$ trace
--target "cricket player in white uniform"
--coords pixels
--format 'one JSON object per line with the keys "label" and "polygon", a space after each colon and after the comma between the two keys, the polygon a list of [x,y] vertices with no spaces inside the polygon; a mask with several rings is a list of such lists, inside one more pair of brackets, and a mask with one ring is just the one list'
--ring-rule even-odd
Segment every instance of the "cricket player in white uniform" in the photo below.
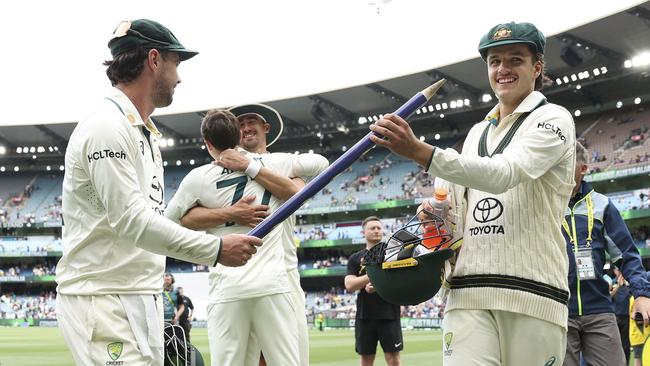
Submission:
{"label": "cricket player in white uniform", "polygon": [[[278,225],[265,238],[266,245],[251,259],[248,265],[234,271],[221,265],[212,269],[209,277],[210,287],[210,304],[208,308],[208,327],[213,365],[243,365],[250,334],[255,334],[266,358],[271,365],[299,365],[297,328],[286,325],[295,318],[295,306],[289,292],[289,283],[284,261],[284,249],[282,245],[282,226]],[[212,163],[192,170],[181,183],[177,192],[167,207],[166,216],[178,222],[192,207],[221,208],[235,204],[244,196],[255,196],[257,202],[270,207],[271,211],[275,210],[282,202],[254,180],[263,169],[265,173],[276,172],[283,176],[311,176],[321,170],[327,160],[316,155],[302,156],[289,154],[251,154],[241,150],[251,160],[245,173],[234,171]],[[202,123],[202,133],[209,151],[218,163],[220,158],[237,153],[231,149],[239,143],[240,130],[236,117],[226,111],[210,111]],[[246,232],[249,228],[229,222],[206,230],[212,233]]]}
{"label": "cricket player in white uniform", "polygon": [[63,255],[57,266],[57,316],[60,329],[77,365],[163,365],[163,309],[161,297],[165,255],[200,264],[213,265],[217,262],[227,265],[244,265],[261,243],[259,239],[243,235],[232,235],[221,238],[188,230],[163,217],[163,165],[158,145],[161,135],[149,117],[155,108],[170,105],[174,89],[180,81],[177,72],[177,64],[197,54],[184,48],[168,29],[154,21],[142,19],[121,23],[109,45],[114,60],[106,62],[108,76],[114,88],[91,115],[80,121],[70,138],[65,157],[65,173],[63,185],[63,208],[65,212],[63,234]]}
{"label": "cricket player in white uniform", "polygon": [[483,365],[561,365],[565,355],[569,292],[567,283],[568,261],[565,242],[561,232],[561,221],[574,185],[575,145],[575,128],[571,115],[565,108],[548,102],[539,91],[543,78],[545,36],[531,23],[508,23],[494,26],[479,42],[479,52],[486,62],[490,84],[499,101],[483,121],[474,125],[466,138],[461,155],[452,149],[439,149],[417,139],[406,122],[396,115],[387,115],[369,127],[387,139],[373,137],[372,141],[420,164],[431,174],[467,188],[467,209],[465,213],[463,242],[452,276],[448,279],[450,287],[443,325],[443,365],[448,366]]}
{"label": "cricket player in white uniform", "polygon": [[[267,147],[276,141],[282,132],[283,122],[280,114],[272,107],[262,104],[248,104],[231,108],[230,111],[237,115],[240,124],[241,138],[240,146],[249,152],[260,154],[268,154]],[[282,223],[283,237],[282,242],[285,252],[285,262],[290,284],[292,297],[296,305],[295,314],[299,334],[300,366],[309,366],[309,340],[308,327],[305,312],[305,295],[300,285],[297,251],[294,239],[295,216],[291,216]],[[245,197],[233,206],[226,208],[207,208],[198,206],[190,210],[180,221],[184,226],[197,230],[202,230],[222,224],[230,217],[230,221],[239,220],[239,224],[253,227],[268,215],[268,206],[249,205],[250,197]],[[307,177],[291,177],[291,181],[287,181],[286,177],[266,175],[268,169],[262,169],[255,180],[277,197],[285,201],[302,188]],[[248,165],[249,159],[240,154],[231,154],[232,150],[222,154],[218,164],[233,170],[244,171]],[[260,347],[254,334],[249,341],[246,359],[246,366],[256,366],[260,357]],[[317,155],[310,155],[320,166],[317,173],[322,172],[328,166],[327,160]],[[260,365],[265,364],[262,358]]]}

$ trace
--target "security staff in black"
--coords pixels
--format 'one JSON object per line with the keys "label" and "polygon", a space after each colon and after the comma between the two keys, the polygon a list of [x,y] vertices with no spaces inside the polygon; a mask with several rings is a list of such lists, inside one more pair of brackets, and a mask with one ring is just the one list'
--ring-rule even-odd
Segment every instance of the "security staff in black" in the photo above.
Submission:
{"label": "security staff in black", "polygon": [[400,320],[400,306],[389,303],[382,299],[375,291],[361,262],[362,259],[369,249],[381,242],[383,234],[381,221],[375,215],[365,219],[362,224],[362,232],[366,241],[366,248],[355,253],[349,257],[345,282],[346,290],[350,292],[359,291],[356,306],[355,336],[356,340],[355,345],[356,352],[361,356],[361,366],[373,366],[375,357],[377,342],[379,341],[383,349],[387,365],[392,366],[400,366],[399,352],[404,348]]}
{"label": "security staff in black", "polygon": [[192,303],[191,299],[184,294],[184,290],[181,286],[177,288],[178,294],[182,297],[182,301],[184,306],[184,311],[180,316],[178,320],[179,325],[182,327],[185,333],[186,339],[189,343],[190,339],[191,321],[193,317],[194,309],[193,303]]}

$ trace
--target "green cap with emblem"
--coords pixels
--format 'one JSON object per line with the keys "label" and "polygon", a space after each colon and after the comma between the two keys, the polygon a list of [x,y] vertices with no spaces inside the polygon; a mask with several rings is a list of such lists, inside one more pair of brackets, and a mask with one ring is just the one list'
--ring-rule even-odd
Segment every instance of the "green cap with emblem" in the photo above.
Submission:
{"label": "green cap with emblem", "polygon": [[170,30],[161,24],[155,21],[146,19],[140,19],[131,21],[124,21],[120,23],[113,34],[113,38],[109,41],[108,46],[114,58],[122,53],[139,48],[152,49],[156,49],[160,51],[177,52],[182,62],[198,54],[198,52],[186,49],[178,40]]}
{"label": "green cap with emblem", "polygon": [[543,54],[546,42],[545,37],[542,32],[537,29],[532,23],[521,23],[509,22],[511,23],[499,24],[490,29],[488,33],[482,37],[479,43],[478,50],[484,60],[487,58],[487,52],[489,48],[511,44],[522,43],[528,44],[532,48],[534,52]]}

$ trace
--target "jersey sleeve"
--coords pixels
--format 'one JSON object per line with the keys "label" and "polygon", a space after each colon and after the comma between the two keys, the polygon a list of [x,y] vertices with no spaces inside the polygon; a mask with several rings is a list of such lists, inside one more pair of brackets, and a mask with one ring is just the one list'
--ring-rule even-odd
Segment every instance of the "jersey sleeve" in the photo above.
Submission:
{"label": "jersey sleeve", "polygon": [[321,155],[317,154],[298,154],[300,155],[287,154],[292,156],[289,177],[311,178],[319,174],[329,166],[329,161]]}
{"label": "jersey sleeve", "polygon": [[[495,194],[502,193],[521,183],[539,178],[569,154],[574,159],[575,142],[573,121],[569,113],[555,105],[555,109],[540,116],[507,146],[502,153],[489,157],[484,157],[469,155],[462,155],[452,149],[435,149],[433,155],[428,172],[436,176],[467,187]],[[473,134],[474,138],[478,138],[477,134]],[[564,131],[560,135],[557,131]]]}
{"label": "jersey sleeve", "polygon": [[[212,265],[216,263],[221,243],[220,238],[191,231],[180,226],[160,215],[148,206],[145,195],[140,189],[137,179],[135,158],[140,153],[130,138],[128,128],[133,128],[122,123],[114,123],[115,117],[103,119],[97,118],[87,122],[84,128],[86,135],[81,147],[79,164],[87,174],[105,210],[108,223],[123,240],[132,242],[136,246],[157,254],[165,255],[200,264]],[[105,156],[100,159],[92,158],[95,156]]]}
{"label": "jersey sleeve", "polygon": [[176,192],[168,204],[165,210],[165,216],[176,223],[180,223],[181,218],[192,208],[198,204],[198,199],[202,191],[202,182],[198,169],[194,169],[182,180]]}

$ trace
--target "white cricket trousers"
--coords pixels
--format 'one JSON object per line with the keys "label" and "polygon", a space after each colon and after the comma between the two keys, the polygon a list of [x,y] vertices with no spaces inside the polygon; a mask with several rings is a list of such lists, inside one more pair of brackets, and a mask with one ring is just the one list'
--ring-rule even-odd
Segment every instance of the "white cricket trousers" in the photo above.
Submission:
{"label": "white cricket trousers", "polygon": [[101,365],[158,366],[163,364],[163,308],[160,297],[155,300],[153,295],[121,295],[128,299],[120,299],[120,295],[77,296],[58,294],[56,301],[57,318],[59,328],[76,364],[80,366]]}
{"label": "white cricket trousers", "polygon": [[[299,360],[301,366],[309,366],[309,335],[307,321],[305,311],[305,295],[301,286],[299,273],[297,269],[287,271],[291,291],[290,294],[294,304],[295,316],[298,334],[299,350]],[[249,340],[245,363],[245,366],[258,366],[261,349],[256,336],[252,334]]]}
{"label": "white cricket trousers", "polygon": [[521,366],[528,365],[551,366],[561,366],[565,355],[566,343],[566,330],[561,326],[536,318],[516,313],[498,310],[478,310],[456,309],[445,313],[443,321],[443,366]]}
{"label": "white cricket trousers", "polygon": [[299,366],[298,335],[295,319],[295,306],[290,293],[283,293],[223,303],[212,303],[208,305],[208,333],[212,366],[244,366],[246,357],[248,345],[251,333],[255,335],[268,366]]}

